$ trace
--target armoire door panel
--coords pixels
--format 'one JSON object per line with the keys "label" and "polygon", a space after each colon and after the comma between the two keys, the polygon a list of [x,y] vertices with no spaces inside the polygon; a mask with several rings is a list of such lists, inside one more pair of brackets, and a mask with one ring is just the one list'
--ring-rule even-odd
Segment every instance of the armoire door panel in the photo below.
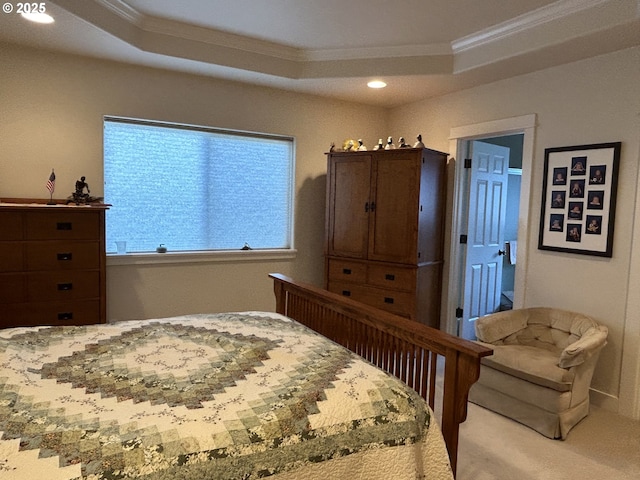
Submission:
{"label": "armoire door panel", "polygon": [[369,241],[369,258],[373,260],[387,261],[412,264],[416,262],[417,223],[418,219],[417,211],[420,174],[420,167],[415,154],[410,154],[403,152],[376,158],[374,165],[374,189],[375,207],[371,221],[371,225]]}
{"label": "armoire door panel", "polygon": [[370,191],[371,159],[369,155],[336,159],[330,166],[332,170],[330,177],[329,193],[330,199],[328,216],[329,238],[328,251],[329,255],[346,256],[353,258],[366,258],[367,254],[368,234],[368,220],[371,207],[370,200]]}

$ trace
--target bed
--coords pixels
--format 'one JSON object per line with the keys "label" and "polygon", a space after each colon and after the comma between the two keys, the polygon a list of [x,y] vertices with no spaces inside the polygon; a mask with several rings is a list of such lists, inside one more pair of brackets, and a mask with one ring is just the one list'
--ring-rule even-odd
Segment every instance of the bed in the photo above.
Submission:
{"label": "bed", "polygon": [[[274,273],[277,313],[259,312],[204,314],[96,325],[12,328],[0,330],[0,477],[4,479],[221,479],[271,478],[275,480],[348,478],[451,479],[455,471],[458,424],[465,419],[467,390],[479,374],[479,358],[491,351],[414,324]],[[432,409],[436,398],[442,398],[441,431]],[[437,395],[436,371],[442,371],[442,393]],[[442,357],[444,369],[435,361]]]}

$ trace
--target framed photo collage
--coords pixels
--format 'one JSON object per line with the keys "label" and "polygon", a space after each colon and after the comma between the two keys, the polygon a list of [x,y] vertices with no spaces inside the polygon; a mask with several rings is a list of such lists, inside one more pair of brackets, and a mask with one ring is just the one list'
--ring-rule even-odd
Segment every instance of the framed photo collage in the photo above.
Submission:
{"label": "framed photo collage", "polygon": [[539,249],[600,256],[611,257],[612,252],[617,184],[621,142],[556,148],[545,149],[545,160],[539,243]]}

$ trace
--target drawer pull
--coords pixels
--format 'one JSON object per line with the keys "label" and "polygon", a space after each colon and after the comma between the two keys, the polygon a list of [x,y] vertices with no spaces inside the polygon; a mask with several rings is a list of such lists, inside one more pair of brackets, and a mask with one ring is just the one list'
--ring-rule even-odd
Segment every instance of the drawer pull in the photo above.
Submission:
{"label": "drawer pull", "polygon": [[394,302],[394,298],[390,297],[385,297],[384,300],[385,303],[389,304],[393,304]]}
{"label": "drawer pull", "polygon": [[395,275],[393,274],[385,274],[385,279],[391,281],[395,281]]}
{"label": "drawer pull", "polygon": [[57,284],[57,289],[60,291],[69,291],[73,289],[73,284],[71,283],[61,283]]}
{"label": "drawer pull", "polygon": [[72,320],[73,318],[73,312],[61,312],[57,314],[58,320]]}
{"label": "drawer pull", "polygon": [[348,290],[343,290],[342,293],[343,296],[351,296],[351,292]]}
{"label": "drawer pull", "polygon": [[60,261],[71,261],[72,259],[72,253],[70,252],[66,253],[58,253],[57,256],[57,260]]}
{"label": "drawer pull", "polygon": [[348,268],[343,268],[343,274],[348,275],[352,274],[352,270]]}
{"label": "drawer pull", "polygon": [[72,222],[57,222],[56,228],[58,229],[56,230],[65,230],[67,231],[72,230]]}

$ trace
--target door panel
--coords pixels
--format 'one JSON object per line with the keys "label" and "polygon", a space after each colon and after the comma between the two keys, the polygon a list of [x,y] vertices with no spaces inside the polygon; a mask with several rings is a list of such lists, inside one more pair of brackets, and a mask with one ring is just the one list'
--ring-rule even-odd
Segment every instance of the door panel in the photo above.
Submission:
{"label": "door panel", "polygon": [[367,258],[369,206],[370,199],[371,156],[358,155],[350,158],[346,157],[333,157],[331,164],[333,184],[329,185],[330,207],[328,214],[329,241],[328,250],[328,255],[345,256],[353,258]]}
{"label": "door panel", "polygon": [[465,285],[468,285],[468,293],[464,296],[468,298],[468,308],[470,317],[478,317],[480,312],[483,310],[482,301],[482,291],[481,287],[482,281],[482,276],[483,264],[476,264],[467,266],[467,275],[465,279]]}
{"label": "door panel", "polygon": [[500,303],[503,255],[505,250],[504,239],[509,157],[509,148],[476,141],[472,143],[472,163],[470,175],[468,233],[465,268],[462,328],[461,334],[464,338],[475,339],[475,321],[478,317],[497,311]]}

